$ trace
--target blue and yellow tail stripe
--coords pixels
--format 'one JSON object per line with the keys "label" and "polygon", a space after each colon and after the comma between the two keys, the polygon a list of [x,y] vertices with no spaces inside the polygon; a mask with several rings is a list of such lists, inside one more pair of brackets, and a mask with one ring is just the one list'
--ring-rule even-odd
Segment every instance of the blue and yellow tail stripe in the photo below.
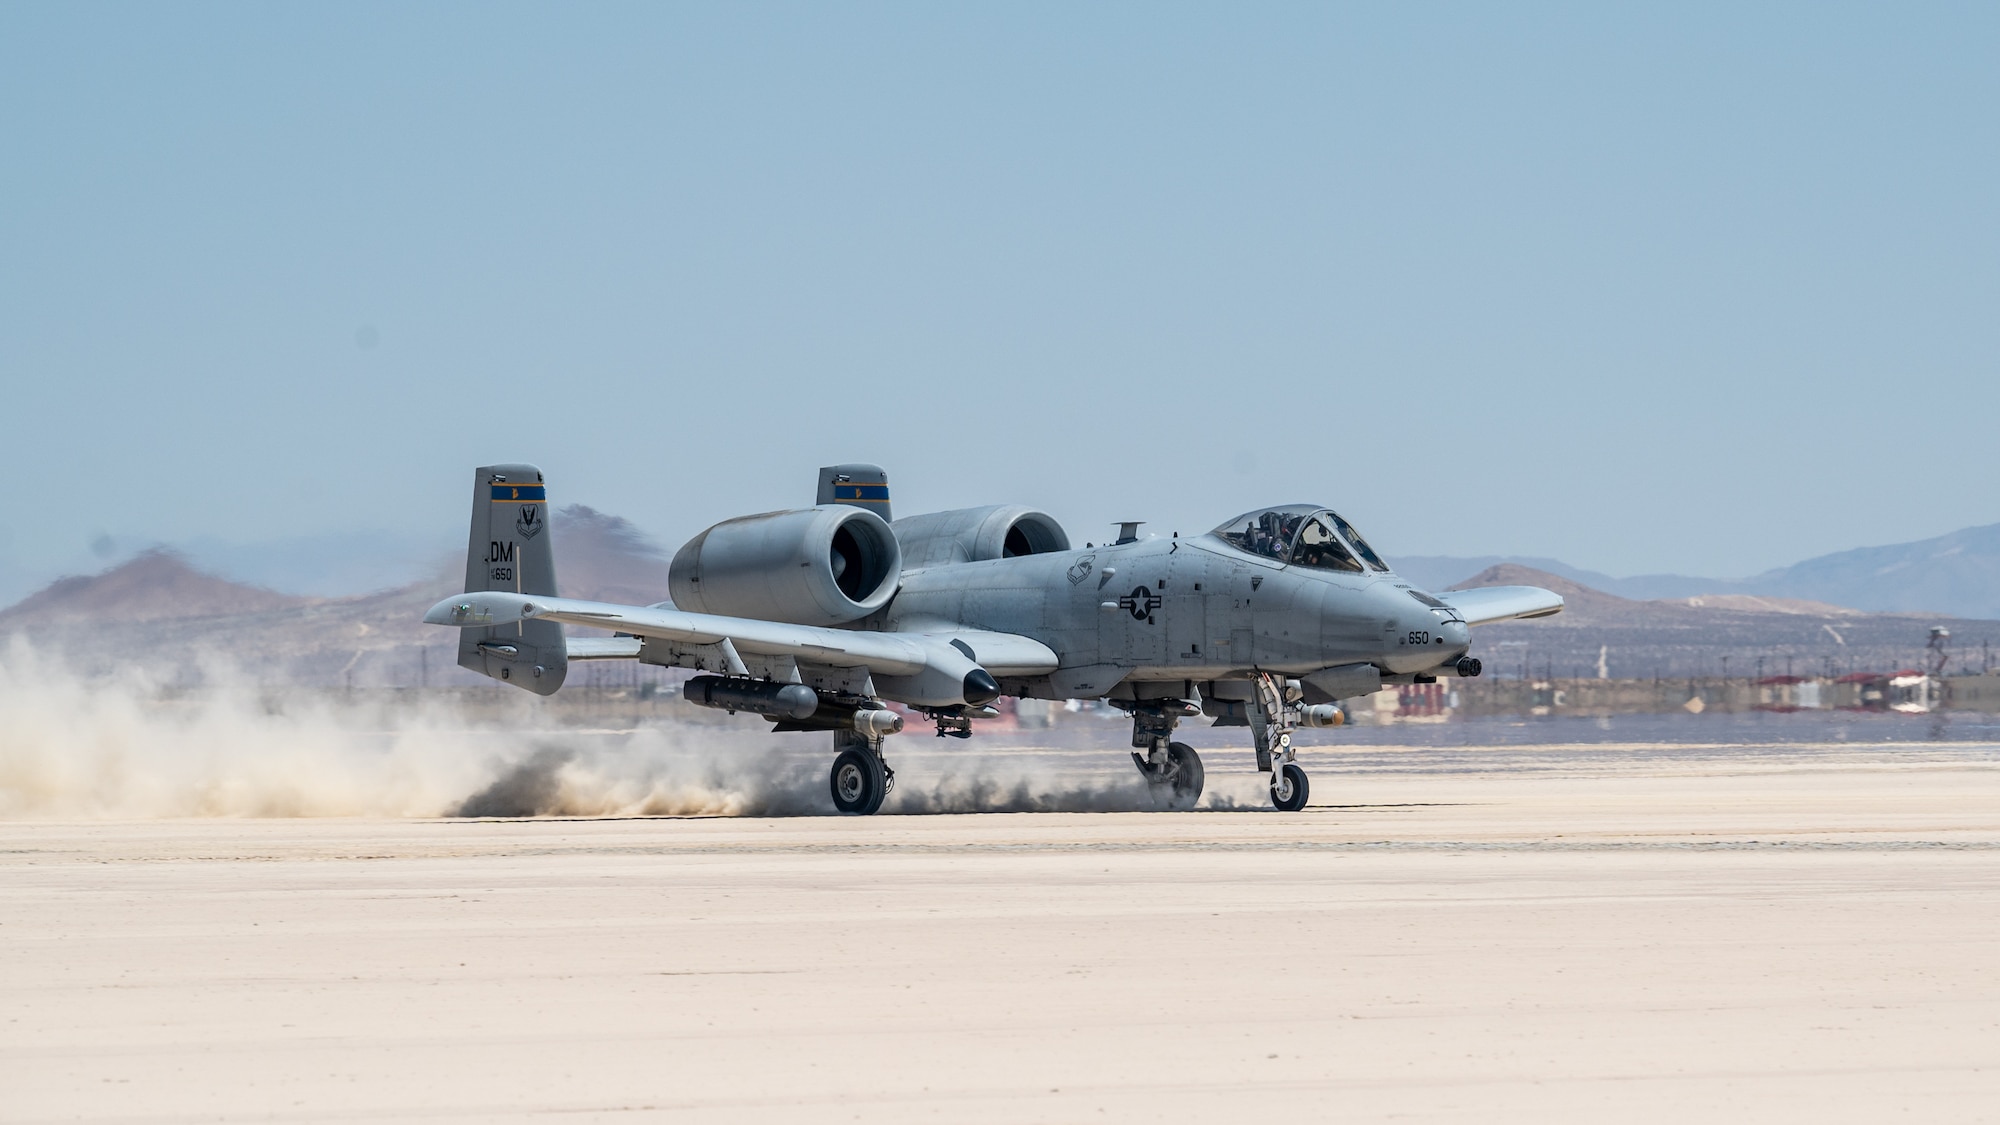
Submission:
{"label": "blue and yellow tail stripe", "polygon": [[492,484],[490,488],[490,501],[496,503],[535,503],[546,502],[545,486],[538,484]]}
{"label": "blue and yellow tail stripe", "polygon": [[833,498],[835,502],[889,503],[889,487],[885,484],[870,484],[836,483],[833,487]]}

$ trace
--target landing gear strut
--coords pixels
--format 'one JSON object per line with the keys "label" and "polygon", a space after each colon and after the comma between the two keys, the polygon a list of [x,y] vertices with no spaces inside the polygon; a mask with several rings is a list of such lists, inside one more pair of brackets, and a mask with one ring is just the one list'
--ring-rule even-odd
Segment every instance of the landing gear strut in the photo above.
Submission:
{"label": "landing gear strut", "polygon": [[838,752],[828,779],[835,808],[843,814],[869,815],[878,811],[894,783],[894,771],[888,767],[882,754],[880,737],[872,738],[854,731],[836,731],[834,737]]}
{"label": "landing gear strut", "polygon": [[1164,796],[1169,807],[1178,810],[1192,809],[1198,801],[1204,787],[1204,770],[1198,754],[1187,744],[1171,741],[1171,735],[1181,717],[1198,712],[1197,708],[1183,700],[1164,700],[1133,707],[1131,711],[1134,723],[1132,759],[1157,796]]}
{"label": "landing gear strut", "polygon": [[[1254,693],[1249,712],[1259,772],[1269,772],[1272,803],[1278,811],[1295,812],[1305,808],[1309,793],[1309,780],[1305,771],[1297,764],[1292,744],[1292,733],[1302,716],[1293,699],[1288,699],[1285,681],[1269,673],[1259,673],[1254,678]],[[1308,719],[1320,719],[1315,708]]]}

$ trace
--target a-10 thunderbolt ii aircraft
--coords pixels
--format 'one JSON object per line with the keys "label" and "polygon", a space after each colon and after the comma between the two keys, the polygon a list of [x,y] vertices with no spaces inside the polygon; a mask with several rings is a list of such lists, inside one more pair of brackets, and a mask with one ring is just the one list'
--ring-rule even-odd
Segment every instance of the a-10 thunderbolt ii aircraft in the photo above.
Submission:
{"label": "a-10 thunderbolt ii aircraft", "polygon": [[[965,737],[1001,696],[1105,700],[1133,718],[1133,760],[1167,806],[1192,807],[1203,789],[1203,764],[1193,749],[1171,738],[1180,720],[1206,714],[1217,726],[1246,726],[1278,810],[1305,807],[1309,782],[1292,749],[1295,728],[1338,724],[1338,701],[1397,684],[1479,675],[1481,662],[1468,656],[1470,625],[1559,613],[1562,597],[1537,587],[1494,587],[1430,594],[1408,583],[1334,510],[1305,503],[1252,510],[1203,535],[1141,538],[1129,522],[1113,542],[1077,550],[1053,517],[1023,506],[992,506],[891,519],[887,474],[872,464],[821,468],[816,505],[725,520],[694,537],[671,560],[669,602],[640,607],[559,597],[543,475],[534,465],[506,464],[477,469],[464,594],[436,604],[424,620],[461,628],[460,665],[544,696],[558,690],[573,659],[626,659],[698,671],[683,688],[689,703],[765,716],[780,731],[832,731],[835,753],[829,785],[842,813],[874,813],[893,783],[882,743],[905,723],[884,701],[896,701],[935,724],[938,734]],[[612,630],[612,637],[565,637],[564,624]]]}

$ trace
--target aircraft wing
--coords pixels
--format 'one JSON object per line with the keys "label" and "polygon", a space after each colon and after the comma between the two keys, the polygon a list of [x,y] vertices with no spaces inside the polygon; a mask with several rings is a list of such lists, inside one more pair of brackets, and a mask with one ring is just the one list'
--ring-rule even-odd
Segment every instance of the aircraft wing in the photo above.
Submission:
{"label": "aircraft wing", "polygon": [[1445,592],[1432,595],[1458,611],[1468,625],[1478,625],[1510,620],[1551,616],[1562,611],[1565,604],[1561,596],[1549,590],[1528,586],[1496,586]]}
{"label": "aircraft wing", "polygon": [[642,652],[642,639],[636,636],[615,636],[610,638],[590,637],[565,637],[567,656],[570,661],[596,660],[637,659]]}
{"label": "aircraft wing", "polygon": [[[489,627],[534,620],[608,629],[638,637],[696,645],[727,645],[738,653],[791,657],[818,665],[862,667],[885,676],[916,676],[929,667],[963,661],[968,655],[995,678],[1042,675],[1058,667],[1058,656],[1044,644],[1024,636],[978,630],[942,630],[930,632],[887,632],[837,629],[689,612],[665,607],[641,607],[557,597],[488,591],[460,594],[437,603],[424,616],[425,623],[464,627]],[[568,639],[568,643],[583,659],[637,656],[638,645],[629,637]]]}

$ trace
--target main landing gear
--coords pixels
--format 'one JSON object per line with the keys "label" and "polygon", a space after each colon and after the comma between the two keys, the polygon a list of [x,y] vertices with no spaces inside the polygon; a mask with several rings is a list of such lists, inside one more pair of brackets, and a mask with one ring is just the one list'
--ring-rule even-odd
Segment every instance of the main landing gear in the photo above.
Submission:
{"label": "main landing gear", "polygon": [[880,737],[871,739],[860,733],[849,731],[835,731],[835,746],[838,752],[829,775],[830,790],[836,809],[843,814],[868,815],[878,811],[894,783],[894,771],[888,767],[882,753]]}
{"label": "main landing gear", "polygon": [[894,771],[887,765],[882,748],[884,737],[902,730],[901,716],[878,706],[860,709],[845,718],[845,726],[834,730],[834,747],[837,753],[829,777],[830,792],[836,809],[843,814],[868,815],[877,812],[894,786]]}
{"label": "main landing gear", "polygon": [[[1297,763],[1291,735],[1299,725],[1330,726],[1342,721],[1336,706],[1300,706],[1296,687],[1278,675],[1259,673],[1252,678],[1252,697],[1235,713],[1251,727],[1259,772],[1268,773],[1272,805],[1277,811],[1296,812],[1307,806],[1311,786],[1306,771]],[[1202,793],[1204,776],[1201,760],[1192,748],[1170,738],[1180,719],[1202,711],[1196,700],[1168,698],[1119,703],[1134,719],[1132,760],[1163,802],[1173,809],[1192,809]]]}
{"label": "main landing gear", "polygon": [[1170,699],[1148,702],[1131,708],[1134,725],[1132,759],[1160,801],[1175,810],[1191,809],[1198,801],[1204,786],[1204,770],[1199,755],[1189,745],[1171,740],[1171,734],[1181,717],[1198,713],[1198,707],[1185,700]]}

